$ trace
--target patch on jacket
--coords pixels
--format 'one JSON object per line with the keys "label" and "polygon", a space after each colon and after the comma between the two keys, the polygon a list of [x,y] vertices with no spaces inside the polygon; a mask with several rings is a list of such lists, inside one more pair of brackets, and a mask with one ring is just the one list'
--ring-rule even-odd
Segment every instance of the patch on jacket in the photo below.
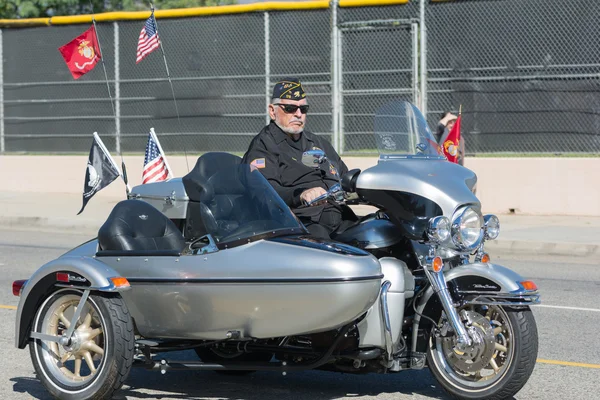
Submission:
{"label": "patch on jacket", "polygon": [[330,173],[335,176],[337,175],[337,171],[335,167],[330,162]]}
{"label": "patch on jacket", "polygon": [[254,160],[249,164],[252,166],[256,168],[264,168],[266,167],[266,163],[265,158],[259,158]]}

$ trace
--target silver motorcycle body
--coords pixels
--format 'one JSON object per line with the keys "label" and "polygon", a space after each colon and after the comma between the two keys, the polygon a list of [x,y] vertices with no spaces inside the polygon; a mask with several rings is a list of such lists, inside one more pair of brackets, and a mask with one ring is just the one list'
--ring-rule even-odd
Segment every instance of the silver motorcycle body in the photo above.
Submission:
{"label": "silver motorcycle body", "polygon": [[[351,170],[320,200],[377,206],[380,211],[364,217],[343,232],[334,232],[331,242],[311,237],[255,166],[241,165],[238,157],[225,153],[208,153],[199,158],[193,170],[182,178],[134,187],[127,200],[117,205],[95,238],[41,267],[29,280],[13,283],[13,293],[21,296],[16,319],[16,346],[22,348],[29,344],[34,366],[45,387],[57,398],[108,398],[122,384],[132,365],[154,370],[197,369],[238,372],[261,370],[287,371],[321,369],[356,373],[391,372],[428,367],[445,389],[458,398],[502,398],[513,395],[524,385],[532,371],[537,351],[537,330],[528,306],[540,302],[536,285],[504,267],[492,264],[484,248],[485,241],[494,239],[500,229],[495,216],[483,216],[475,193],[476,179],[474,172],[445,160],[420,112],[411,103],[395,102],[381,108],[376,115],[374,140],[382,152],[378,164],[364,171]],[[202,361],[181,362],[155,359],[155,353],[194,348]],[[322,151],[308,151],[302,159],[306,166],[328,161]],[[125,372],[115,375],[111,369]]]}

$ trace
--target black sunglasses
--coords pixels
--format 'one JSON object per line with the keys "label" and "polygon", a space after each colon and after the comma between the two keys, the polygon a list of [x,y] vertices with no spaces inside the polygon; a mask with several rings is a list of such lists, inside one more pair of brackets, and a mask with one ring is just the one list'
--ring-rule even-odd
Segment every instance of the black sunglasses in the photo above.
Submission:
{"label": "black sunglasses", "polygon": [[285,113],[292,114],[296,113],[296,112],[299,108],[302,114],[306,114],[307,113],[309,109],[309,105],[302,105],[300,106],[288,104],[276,104],[281,107]]}

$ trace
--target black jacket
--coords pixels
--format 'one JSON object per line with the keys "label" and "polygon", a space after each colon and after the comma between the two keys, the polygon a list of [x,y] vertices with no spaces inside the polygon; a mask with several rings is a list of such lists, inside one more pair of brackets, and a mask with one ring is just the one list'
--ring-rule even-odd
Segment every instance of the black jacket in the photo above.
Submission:
{"label": "black jacket", "polygon": [[[300,195],[304,190],[319,186],[326,190],[339,181],[330,168],[336,169],[340,177],[349,170],[328,141],[319,137],[308,131],[303,132],[300,139],[295,142],[272,121],[270,122],[251,142],[242,162],[248,164],[255,162],[261,172],[285,202],[297,216],[310,218],[316,222],[324,209],[328,207],[339,207],[331,204],[309,207],[301,207]],[[332,166],[325,162],[318,168],[309,167],[302,164],[302,153],[316,148],[323,150]]]}

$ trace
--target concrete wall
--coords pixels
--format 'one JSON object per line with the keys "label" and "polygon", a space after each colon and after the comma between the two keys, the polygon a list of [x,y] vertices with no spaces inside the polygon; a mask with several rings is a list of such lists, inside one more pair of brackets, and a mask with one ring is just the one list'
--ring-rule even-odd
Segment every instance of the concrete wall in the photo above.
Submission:
{"label": "concrete wall", "polygon": [[[478,185],[477,194],[482,202],[484,212],[506,214],[513,210],[516,214],[539,215],[567,215],[600,216],[600,158],[467,158],[465,166],[473,170],[478,176]],[[30,192],[42,195],[46,192],[72,194],[81,194],[87,160],[87,156],[0,156],[0,187],[7,192]],[[131,187],[141,183],[143,155],[124,157]],[[125,190],[123,182],[119,180],[114,182],[95,196],[115,199],[124,198]],[[368,168],[376,163],[376,158],[358,157],[343,157],[349,168]],[[188,172],[185,157],[168,157],[169,163],[178,177]],[[195,156],[188,156],[188,162],[191,169],[195,163]],[[120,159],[116,158],[117,163],[120,164]]]}

